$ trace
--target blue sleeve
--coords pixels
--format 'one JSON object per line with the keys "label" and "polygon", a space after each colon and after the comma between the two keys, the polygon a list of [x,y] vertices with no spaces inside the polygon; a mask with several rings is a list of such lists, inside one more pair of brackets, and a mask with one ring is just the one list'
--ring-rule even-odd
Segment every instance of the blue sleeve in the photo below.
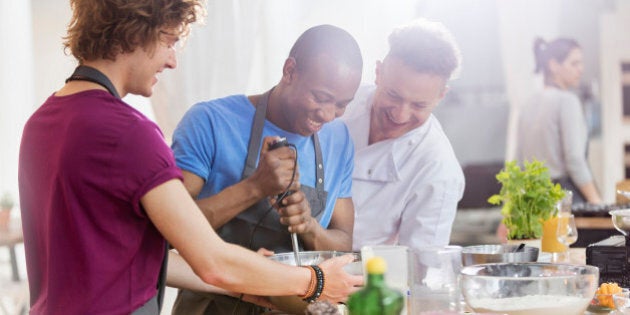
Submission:
{"label": "blue sleeve", "polygon": [[188,110],[174,131],[172,147],[177,165],[181,169],[192,173],[207,181],[211,170],[215,149],[215,132],[212,122],[211,103],[198,103]]}

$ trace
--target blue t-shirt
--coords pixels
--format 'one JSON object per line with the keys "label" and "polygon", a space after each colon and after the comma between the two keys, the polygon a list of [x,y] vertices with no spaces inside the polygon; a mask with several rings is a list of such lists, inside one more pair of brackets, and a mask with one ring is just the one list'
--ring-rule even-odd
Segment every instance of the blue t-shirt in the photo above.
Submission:
{"label": "blue t-shirt", "polygon": [[[236,95],[196,104],[188,111],[178,125],[174,133],[172,146],[178,167],[195,174],[206,181],[198,197],[203,198],[216,194],[226,188],[240,182],[245,163],[255,109],[249,100],[245,95]],[[353,144],[346,126],[339,119],[325,124],[318,133],[324,164],[324,188],[328,193],[325,211],[320,220],[322,227],[326,228],[330,222],[336,199],[351,197],[351,189],[354,153]],[[275,136],[285,137],[287,141],[295,145],[298,151],[298,162],[300,174],[300,184],[315,188],[315,155],[312,137],[307,137],[285,131],[265,119],[262,137]]]}

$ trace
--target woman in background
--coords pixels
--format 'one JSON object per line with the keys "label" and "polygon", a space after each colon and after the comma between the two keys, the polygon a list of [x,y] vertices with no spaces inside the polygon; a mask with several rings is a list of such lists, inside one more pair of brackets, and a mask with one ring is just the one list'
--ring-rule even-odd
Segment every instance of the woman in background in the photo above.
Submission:
{"label": "woman in background", "polygon": [[573,191],[573,203],[598,203],[602,202],[586,159],[588,137],[586,121],[579,98],[569,90],[578,87],[583,71],[583,57],[581,48],[575,40],[567,38],[559,38],[547,43],[539,38],[534,41],[534,52],[536,64],[536,73],[542,72],[544,77],[544,88],[531,97],[525,105],[519,109],[516,157],[520,163],[535,159],[544,161],[554,182],[558,183],[565,189]]}

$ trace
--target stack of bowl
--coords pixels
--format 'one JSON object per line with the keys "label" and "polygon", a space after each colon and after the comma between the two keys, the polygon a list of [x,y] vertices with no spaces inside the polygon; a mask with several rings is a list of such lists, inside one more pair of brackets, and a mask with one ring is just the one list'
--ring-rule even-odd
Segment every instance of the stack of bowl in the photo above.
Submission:
{"label": "stack of bowl", "polygon": [[521,248],[517,245],[477,245],[462,248],[462,262],[463,266],[490,263],[513,262],[511,263],[524,262],[536,262],[538,258],[539,249],[535,247],[525,246]]}

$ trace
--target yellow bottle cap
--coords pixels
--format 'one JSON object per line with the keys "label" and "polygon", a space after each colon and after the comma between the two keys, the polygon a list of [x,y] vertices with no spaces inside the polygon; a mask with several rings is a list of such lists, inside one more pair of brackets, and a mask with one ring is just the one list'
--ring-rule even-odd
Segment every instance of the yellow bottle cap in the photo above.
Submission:
{"label": "yellow bottle cap", "polygon": [[384,274],[387,268],[386,262],[382,257],[376,256],[369,259],[366,266],[367,272],[370,274]]}

